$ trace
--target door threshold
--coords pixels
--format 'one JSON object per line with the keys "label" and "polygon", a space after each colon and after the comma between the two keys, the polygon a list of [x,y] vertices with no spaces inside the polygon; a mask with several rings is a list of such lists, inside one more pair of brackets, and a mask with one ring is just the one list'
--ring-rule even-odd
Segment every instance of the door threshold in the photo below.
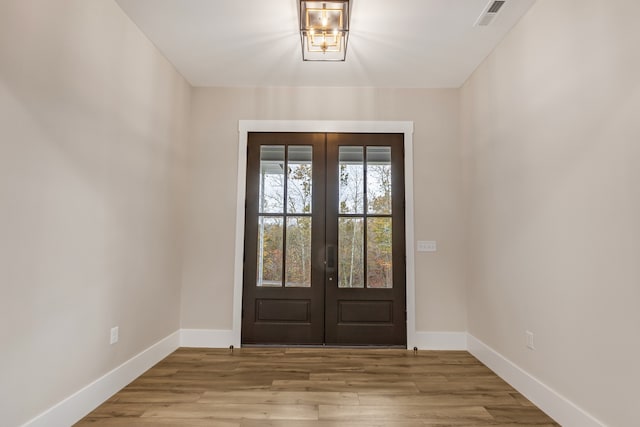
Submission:
{"label": "door threshold", "polygon": [[393,349],[397,350],[399,349],[406,350],[408,349],[406,345],[341,345],[333,344],[329,345],[319,344],[241,344],[241,348],[280,348],[323,349],[323,348],[330,349],[361,349],[365,350],[376,349]]}

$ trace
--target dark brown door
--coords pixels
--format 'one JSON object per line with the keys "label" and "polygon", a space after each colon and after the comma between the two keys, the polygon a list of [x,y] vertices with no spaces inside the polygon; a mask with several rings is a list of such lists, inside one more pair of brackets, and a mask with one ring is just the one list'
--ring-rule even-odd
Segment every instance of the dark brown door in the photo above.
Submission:
{"label": "dark brown door", "polygon": [[359,345],[406,345],[405,280],[403,134],[327,134],[327,204],[326,236],[327,248],[325,338],[326,344]]}
{"label": "dark brown door", "polygon": [[250,133],[248,139],[245,226],[245,250],[242,321],[242,344],[324,344],[324,249],[325,227],[325,134],[261,133]]}
{"label": "dark brown door", "polygon": [[242,344],[375,345],[406,345],[405,292],[403,135],[397,134],[250,133],[248,139],[242,334]]}

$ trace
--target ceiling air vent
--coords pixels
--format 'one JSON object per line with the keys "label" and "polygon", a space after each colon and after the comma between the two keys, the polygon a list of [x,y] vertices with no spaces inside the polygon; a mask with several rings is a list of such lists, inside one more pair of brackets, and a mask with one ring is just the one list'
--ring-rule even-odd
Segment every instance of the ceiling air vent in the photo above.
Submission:
{"label": "ceiling air vent", "polygon": [[487,26],[491,23],[503,6],[506,0],[496,0],[490,2],[485,8],[483,12],[478,19],[475,24],[475,26]]}

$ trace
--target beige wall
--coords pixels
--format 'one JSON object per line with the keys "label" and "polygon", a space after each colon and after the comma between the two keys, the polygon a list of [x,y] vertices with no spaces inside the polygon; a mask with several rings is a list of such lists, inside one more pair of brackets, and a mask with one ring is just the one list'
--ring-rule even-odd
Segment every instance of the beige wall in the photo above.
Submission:
{"label": "beige wall", "polygon": [[432,254],[416,254],[416,283],[417,327],[418,331],[466,331],[463,213],[460,146],[459,141],[459,90],[447,90],[340,88],[195,88],[192,93],[191,122],[189,200],[186,221],[188,225],[185,242],[181,316],[183,328],[232,329],[232,308],[238,131],[238,120],[378,120],[415,121],[414,136],[415,233],[416,239],[433,239],[439,242],[439,252]]}
{"label": "beige wall", "polygon": [[[462,137],[466,150],[470,235],[469,253],[468,324],[469,332],[584,409],[611,426],[638,426],[640,340],[640,256],[640,35],[640,3],[636,0],[539,0],[462,89]],[[536,351],[525,349],[525,329],[534,332]]]}
{"label": "beige wall", "polygon": [[[0,6],[0,423],[4,426],[20,425],[179,328],[179,196],[183,170],[190,88],[112,0],[2,0]],[[109,346],[109,328],[120,326],[120,343]]]}

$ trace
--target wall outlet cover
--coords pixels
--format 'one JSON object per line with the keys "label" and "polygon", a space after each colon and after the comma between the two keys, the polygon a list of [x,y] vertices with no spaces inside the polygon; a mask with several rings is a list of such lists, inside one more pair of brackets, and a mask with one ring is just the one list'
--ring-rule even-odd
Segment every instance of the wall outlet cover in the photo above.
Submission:
{"label": "wall outlet cover", "polygon": [[527,331],[525,332],[526,340],[526,347],[532,350],[535,350],[534,343],[534,336],[533,332],[529,331]]}

